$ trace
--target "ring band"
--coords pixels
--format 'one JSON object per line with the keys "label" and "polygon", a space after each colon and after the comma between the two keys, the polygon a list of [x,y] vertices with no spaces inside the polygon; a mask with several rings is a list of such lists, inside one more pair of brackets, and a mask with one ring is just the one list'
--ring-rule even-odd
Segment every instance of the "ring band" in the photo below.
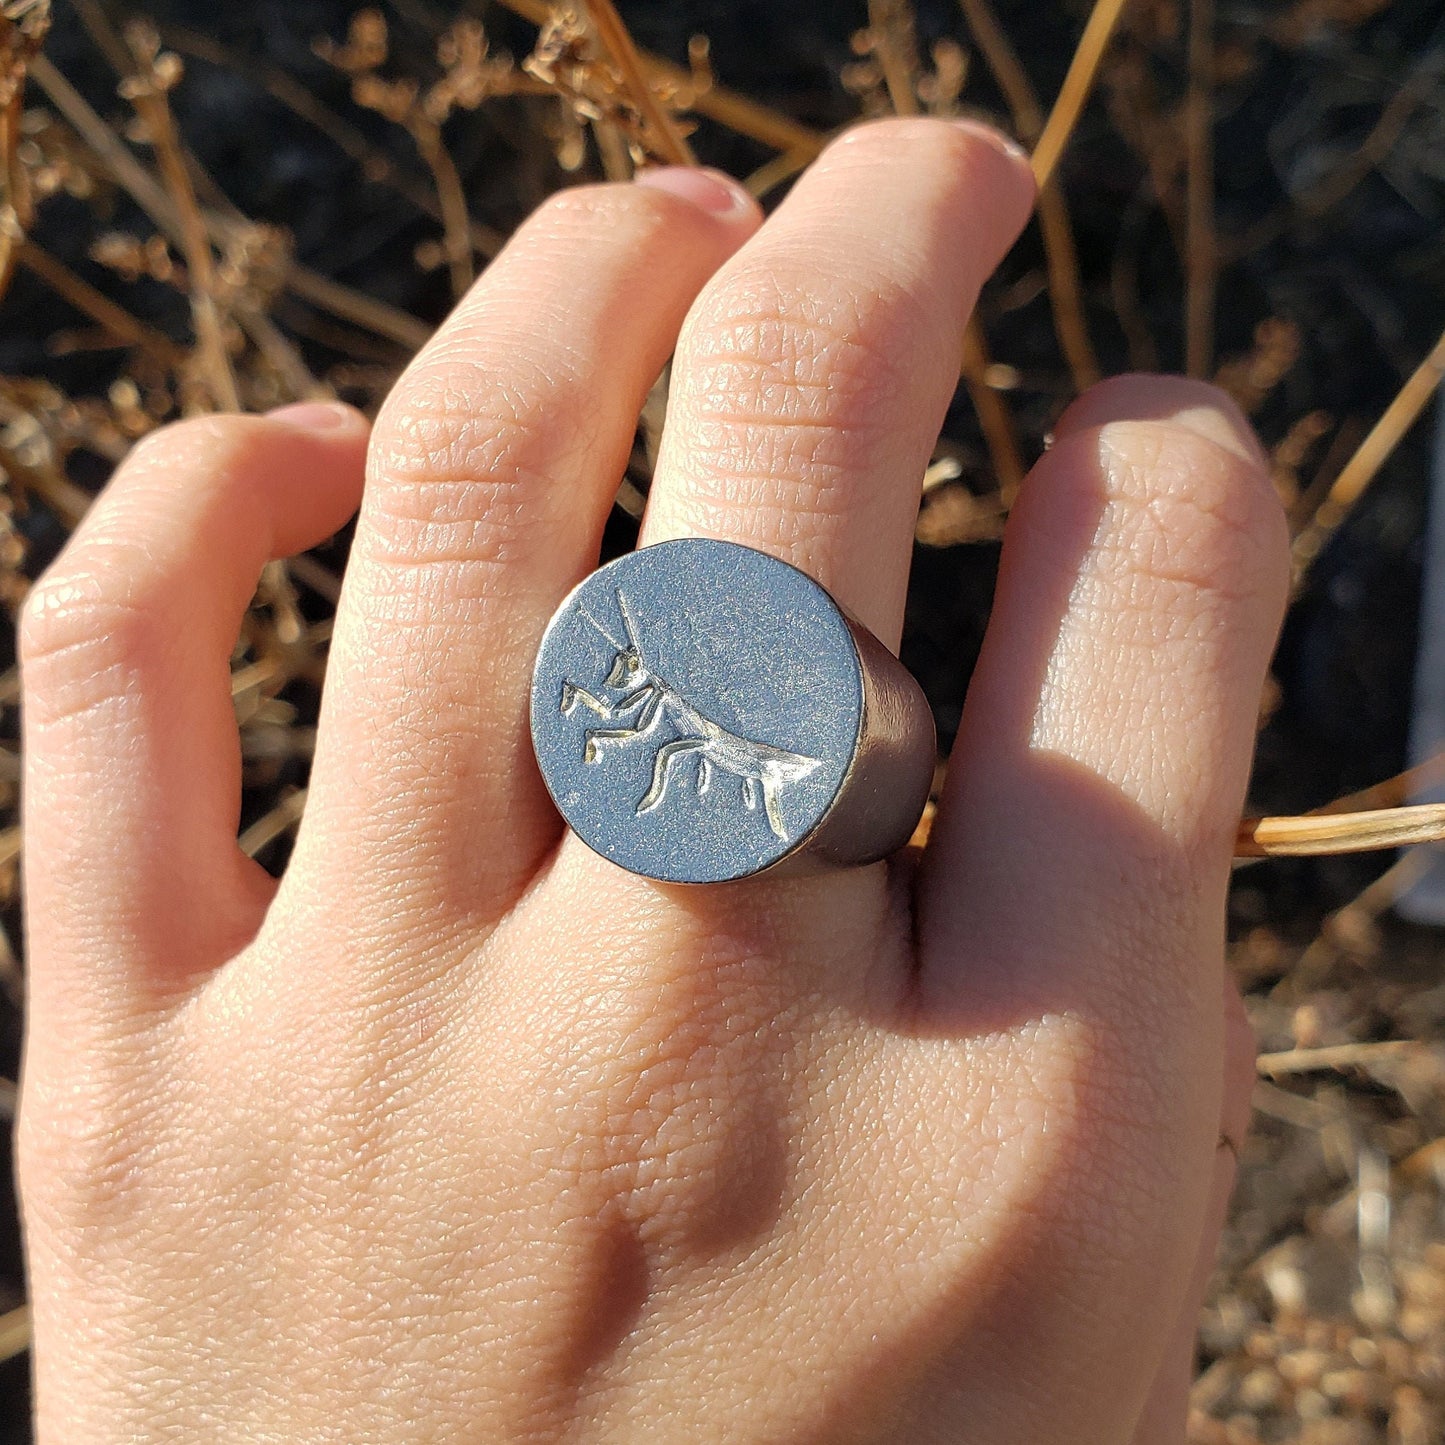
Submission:
{"label": "ring band", "polygon": [[531,692],[531,737],[544,780],[567,824],[593,850],[634,873],[669,883],[721,883],[784,867],[791,871],[857,866],[886,857],[907,844],[926,804],[937,754],[933,718],[921,688],[888,649],[806,574],[768,554],[730,542],[689,537],[636,550],[594,573],[567,597],[549,623],[538,653]]}

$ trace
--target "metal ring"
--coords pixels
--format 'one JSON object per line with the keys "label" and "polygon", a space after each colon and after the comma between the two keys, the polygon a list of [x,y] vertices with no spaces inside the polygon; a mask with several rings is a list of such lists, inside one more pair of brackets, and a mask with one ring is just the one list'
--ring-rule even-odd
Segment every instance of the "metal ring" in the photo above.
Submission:
{"label": "metal ring", "polygon": [[741,879],[778,867],[798,871],[862,865],[885,857],[907,844],[927,801],[937,753],[933,721],[923,691],[886,647],[840,608],[826,590],[798,569],[755,549],[724,541],[685,538],[639,549],[598,570],[569,595],[551,620],[538,652],[531,695],[531,731],[538,764],[552,796],[571,829],[593,850],[632,872],[668,883],[708,883]]}

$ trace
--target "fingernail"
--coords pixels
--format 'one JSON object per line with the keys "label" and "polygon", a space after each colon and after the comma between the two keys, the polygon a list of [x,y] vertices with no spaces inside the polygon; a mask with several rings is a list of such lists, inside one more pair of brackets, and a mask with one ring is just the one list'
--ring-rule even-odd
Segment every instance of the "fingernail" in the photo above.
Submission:
{"label": "fingernail", "polygon": [[1243,415],[1232,406],[1203,404],[1181,407],[1168,418],[1174,424],[1195,432],[1245,460],[1264,466],[1268,465],[1269,459],[1252,428]]}
{"label": "fingernail", "polygon": [[664,191],[680,198],[711,214],[723,216],[755,209],[756,202],[741,184],[720,171],[686,166],[670,166],[650,169],[636,174],[634,184]]}
{"label": "fingernail", "polygon": [[1117,421],[1144,420],[1166,421],[1193,432],[1253,464],[1267,467],[1269,460],[1250,423],[1234,401],[1213,385],[1185,377],[1138,374],[1116,377],[1096,385],[1071,405],[1054,428],[1056,437]]}
{"label": "fingernail", "polygon": [[336,430],[346,426],[355,425],[360,414],[344,403],[307,401],[285,405],[265,413],[270,418],[301,430],[316,431]]}
{"label": "fingernail", "polygon": [[1012,161],[1027,166],[1030,159],[1028,151],[1019,143],[993,127],[975,120],[955,118],[952,123],[957,128],[976,136],[989,144]]}

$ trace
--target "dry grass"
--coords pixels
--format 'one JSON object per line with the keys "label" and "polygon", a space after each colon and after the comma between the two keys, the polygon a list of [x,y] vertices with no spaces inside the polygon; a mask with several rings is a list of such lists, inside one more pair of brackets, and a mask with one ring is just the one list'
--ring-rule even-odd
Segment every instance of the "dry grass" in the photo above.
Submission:
{"label": "dry grass", "polygon": [[[0,376],[0,597],[12,615],[44,560],[84,513],[98,479],[141,435],[177,416],[339,394],[373,407],[430,329],[411,310],[303,265],[287,231],[241,213],[198,161],[173,108],[191,59],[249,78],[432,229],[415,260],[459,295],[505,239],[473,211],[457,147],[495,112],[526,137],[517,166],[556,184],[572,172],[625,176],[640,164],[691,162],[697,126],[749,143],[760,156],[748,183],[767,198],[819,153],[826,131],[720,84],[700,37],[681,61],[640,50],[611,1],[500,0],[537,29],[529,54],[513,57],[474,16],[436,25],[426,57],[396,51],[394,18],[359,8],[345,36],[314,37],[316,52],[347,79],[353,110],[336,109],[267,61],[231,53],[212,36],[135,21],[118,30],[102,0],[73,0],[72,9],[114,71],[114,104],[104,104],[41,53],[51,15],[48,0],[4,0],[0,5],[0,298],[22,276],[54,293],[53,352],[107,358],[106,383],[70,393],[41,376]],[[991,288],[959,358],[977,436],[947,435],[927,476],[918,540],[927,548],[993,541],[1052,414],[1101,372],[1098,305],[1091,311],[1076,242],[1067,154],[1081,123],[1113,126],[1146,180],[1135,205],[1138,226],[1159,218],[1178,255],[1182,360],[1270,421],[1277,483],[1292,509],[1301,582],[1420,414],[1441,376],[1445,341],[1424,358],[1371,426],[1298,384],[1306,338],[1287,316],[1265,316],[1250,347],[1216,362],[1220,290],[1248,258],[1301,215],[1322,226],[1442,99],[1438,80],[1413,78],[1381,112],[1362,147],[1242,233],[1224,233],[1215,210],[1220,76],[1252,63],[1247,44],[1289,54],[1327,27],[1346,35],[1388,8],[1391,0],[1294,0],[1225,46],[1213,0],[1100,0],[1080,21],[1078,45],[1055,96],[1043,96],[1026,44],[988,0],[960,0],[958,35],[925,43],[907,0],[872,0],[842,79],[862,114],[988,113],[1031,147],[1040,188],[1038,265]],[[1445,1431],[1445,1001],[1429,943],[1388,923],[1391,890],[1419,860],[1410,855],[1303,938],[1263,920],[1243,928],[1233,956],[1264,1044],[1258,1120],[1204,1331],[1207,1366],[1196,1388],[1192,1441],[1426,1444]],[[343,555],[326,549],[268,570],[234,656],[233,688],[248,772],[246,851],[275,860],[305,806],[304,777]],[[1303,818],[1253,818],[1240,826],[1240,857],[1385,848],[1445,835],[1445,810],[1403,807],[1415,778],[1387,782]],[[1141,296],[1140,255],[1119,251],[1109,282],[1111,318],[1136,360],[1152,365],[1163,345]],[[1057,353],[1046,385],[993,355],[1027,296],[1046,294]],[[0,751],[0,898],[12,933],[22,836],[16,817],[17,742]],[[45,210],[67,197],[94,217],[86,276],[43,244]],[[618,508],[635,519],[646,489],[658,406],[650,406]],[[21,1300],[0,1298],[0,1359],[26,1348]],[[9,935],[0,935],[0,987],[19,1008],[19,968]],[[407,139],[409,154],[376,139],[378,120]],[[0,677],[0,700],[14,717],[14,668]],[[155,295],[174,295],[189,320],[179,321]]]}

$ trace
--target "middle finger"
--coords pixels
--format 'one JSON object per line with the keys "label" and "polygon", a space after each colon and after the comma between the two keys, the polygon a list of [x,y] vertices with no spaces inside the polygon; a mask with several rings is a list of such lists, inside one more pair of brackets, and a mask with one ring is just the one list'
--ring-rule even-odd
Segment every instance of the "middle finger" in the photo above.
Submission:
{"label": "middle finger", "polygon": [[982,283],[1013,242],[1029,214],[1035,189],[1025,156],[995,132],[970,122],[909,119],[866,124],[835,140],[766,225],[707,285],[684,326],[674,365],[670,403],[643,534],[644,544],[692,534],[742,542],[792,562],[833,592],[840,604],[893,648],[899,640],[910,550],[923,474],[958,379],[962,332]]}

